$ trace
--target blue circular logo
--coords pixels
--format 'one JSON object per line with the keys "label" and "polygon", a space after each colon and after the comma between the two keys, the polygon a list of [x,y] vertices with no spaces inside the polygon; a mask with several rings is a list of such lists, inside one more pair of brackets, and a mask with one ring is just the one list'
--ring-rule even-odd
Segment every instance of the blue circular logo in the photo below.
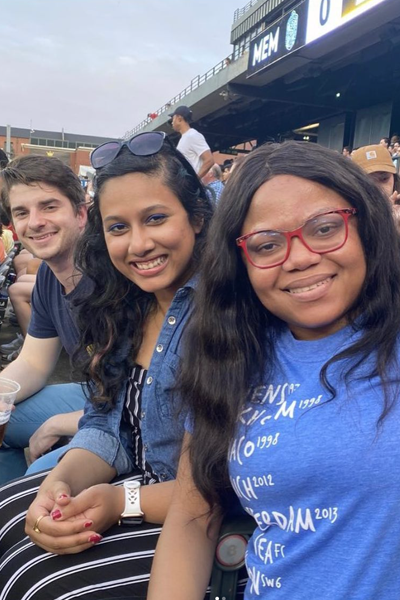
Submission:
{"label": "blue circular logo", "polygon": [[287,22],[286,28],[285,43],[285,47],[287,51],[291,51],[295,45],[297,37],[299,16],[297,12],[294,9],[291,13]]}

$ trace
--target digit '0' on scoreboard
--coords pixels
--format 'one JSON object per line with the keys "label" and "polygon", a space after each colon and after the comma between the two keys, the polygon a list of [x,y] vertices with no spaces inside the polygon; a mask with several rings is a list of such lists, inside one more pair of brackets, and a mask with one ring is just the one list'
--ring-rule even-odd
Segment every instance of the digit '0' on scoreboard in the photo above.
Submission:
{"label": "digit '0' on scoreboard", "polygon": [[386,0],[309,0],[309,4],[307,20],[306,40],[306,44],[310,43],[332,31],[375,6]]}

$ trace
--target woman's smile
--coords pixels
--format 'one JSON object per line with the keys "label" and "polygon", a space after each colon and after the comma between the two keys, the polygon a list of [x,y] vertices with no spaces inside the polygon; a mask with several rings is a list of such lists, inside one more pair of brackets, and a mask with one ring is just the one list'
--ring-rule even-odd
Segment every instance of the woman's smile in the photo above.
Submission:
{"label": "woman's smile", "polygon": [[[319,276],[315,276],[311,279],[317,280],[313,282],[304,281],[294,282],[289,285],[283,290],[289,293],[296,296],[296,299],[314,300],[319,298],[322,294],[326,293],[329,288],[329,286],[334,280],[334,276],[328,276],[323,275]],[[314,295],[309,294],[316,291],[320,292]]]}
{"label": "woman's smile", "polygon": [[145,261],[137,261],[131,262],[131,265],[138,269],[140,271],[148,271],[156,269],[158,267],[165,265],[167,259],[167,255],[163,255],[156,258],[149,259]]}

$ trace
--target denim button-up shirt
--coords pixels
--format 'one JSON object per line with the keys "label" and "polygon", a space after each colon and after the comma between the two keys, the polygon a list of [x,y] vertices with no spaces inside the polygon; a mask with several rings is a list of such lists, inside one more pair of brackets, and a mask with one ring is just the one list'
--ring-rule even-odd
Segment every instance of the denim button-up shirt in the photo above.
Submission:
{"label": "denim button-up shirt", "polygon": [[[184,429],[184,415],[176,411],[179,408],[177,394],[173,392],[177,374],[180,354],[182,350],[180,343],[184,328],[191,310],[196,277],[192,278],[185,286],[177,291],[165,318],[151,361],[143,387],[142,396],[141,430],[146,459],[161,481],[175,479]],[[134,467],[133,459],[132,434],[128,423],[121,419],[127,392],[127,382],[120,393],[114,406],[107,411],[100,410],[88,400],[85,405],[84,414],[79,423],[79,430],[65,450],[76,448],[87,449],[100,457],[116,470],[118,475],[130,472]]]}

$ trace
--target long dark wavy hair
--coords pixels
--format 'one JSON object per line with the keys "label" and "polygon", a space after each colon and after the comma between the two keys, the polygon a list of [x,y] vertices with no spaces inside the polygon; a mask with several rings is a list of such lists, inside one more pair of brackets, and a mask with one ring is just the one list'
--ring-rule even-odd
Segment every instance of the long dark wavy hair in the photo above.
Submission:
{"label": "long dark wavy hair", "polygon": [[145,174],[150,177],[158,177],[180,201],[187,213],[191,224],[203,223],[202,230],[196,237],[192,259],[190,276],[196,271],[205,244],[205,240],[212,213],[212,205],[202,185],[190,164],[175,150],[165,143],[157,154],[145,157],[134,156],[125,146],[112,162],[97,171],[94,184],[95,196],[88,212],[88,223],[76,249],[76,261],[77,269],[93,281],[93,290],[90,295],[77,302],[78,312],[78,326],[81,333],[81,343],[73,358],[74,366],[85,376],[92,401],[110,406],[126,380],[142,342],[144,322],[155,304],[154,295],[143,291],[115,268],[110,260],[105,241],[99,203],[104,185],[111,179],[134,173]]}
{"label": "long dark wavy hair", "polygon": [[263,146],[253,152],[235,169],[224,190],[212,222],[193,314],[188,330],[179,387],[186,404],[193,416],[193,433],[189,449],[195,484],[212,509],[227,510],[232,499],[227,470],[228,449],[234,435],[239,412],[251,386],[264,384],[274,371],[274,341],[285,324],[265,308],[258,299],[250,283],[245,266],[235,240],[239,237],[254,194],[262,184],[278,175],[292,175],[318,183],[336,192],[357,210],[358,229],[366,260],[366,277],[358,299],[348,310],[348,321],[362,336],[351,347],[331,358],[321,371],[321,380],[334,400],[335,390],[328,381],[327,369],[333,363],[346,358],[351,360],[346,376],[348,381],[365,358],[375,352],[376,362],[372,373],[382,376],[385,392],[385,401],[379,422],[384,419],[395,401],[395,396],[387,381],[387,368],[396,362],[395,344],[400,330],[400,264],[399,239],[387,199],[359,167],[340,155],[318,145],[301,142],[288,142]]}

